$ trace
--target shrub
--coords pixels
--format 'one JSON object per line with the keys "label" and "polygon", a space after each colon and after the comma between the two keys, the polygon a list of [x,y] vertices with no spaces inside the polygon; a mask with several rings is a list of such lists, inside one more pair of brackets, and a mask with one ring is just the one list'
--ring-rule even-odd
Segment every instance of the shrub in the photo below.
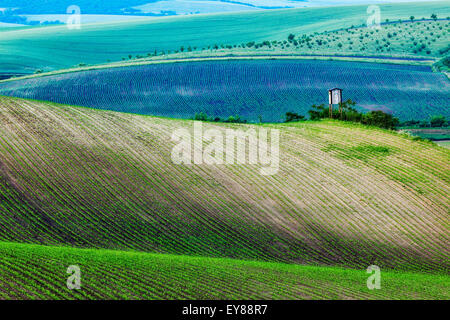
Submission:
{"label": "shrub", "polygon": [[383,113],[385,112],[379,110],[377,111],[371,111],[363,116],[362,119],[362,123],[379,127],[387,129],[393,129],[399,124],[399,120],[391,115],[392,114]]}
{"label": "shrub", "polygon": [[431,128],[432,127],[444,127],[447,123],[446,118],[444,116],[440,115],[441,116],[433,116],[430,121]]}
{"label": "shrub", "polygon": [[409,120],[407,121],[406,121],[400,124],[400,126],[405,127],[418,126],[420,123],[420,121],[416,120]]}
{"label": "shrub", "polygon": [[305,117],[294,112],[287,112],[285,116],[286,118],[285,122],[296,122],[305,120]]}
{"label": "shrub", "polygon": [[223,122],[232,123],[244,123],[248,122],[245,120],[243,120],[239,117],[241,116],[235,115],[237,116],[231,116]]}
{"label": "shrub", "polygon": [[328,117],[328,111],[325,107],[324,104],[322,104],[318,106],[314,104],[313,106],[312,104],[312,109],[309,110],[308,113],[310,117],[311,120],[317,120]]}
{"label": "shrub", "polygon": [[199,112],[201,113],[196,113],[194,117],[194,120],[201,121],[208,121],[209,119],[206,113],[204,112]]}

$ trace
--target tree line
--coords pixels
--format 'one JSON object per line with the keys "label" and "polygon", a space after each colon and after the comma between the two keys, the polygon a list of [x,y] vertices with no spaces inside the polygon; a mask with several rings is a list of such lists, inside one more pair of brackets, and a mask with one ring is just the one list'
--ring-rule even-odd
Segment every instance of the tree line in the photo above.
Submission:
{"label": "tree line", "polygon": [[[339,110],[333,109],[332,118],[345,121],[355,122],[387,129],[394,129],[398,127],[440,128],[447,127],[450,125],[448,120],[444,116],[440,115],[433,116],[428,120],[411,120],[400,122],[399,119],[390,114],[384,112],[380,110],[372,111],[366,113],[360,112],[354,108],[357,103],[349,99],[341,104],[341,109]],[[319,105],[314,104],[308,112],[310,120],[318,120],[328,118],[330,119],[329,108],[323,104]],[[285,122],[295,122],[308,120],[304,115],[300,115],[294,112],[287,112],[285,115]]]}
{"label": "tree line", "polygon": [[[333,109],[332,116],[333,119],[363,124],[391,130],[401,127],[438,128],[447,127],[450,125],[444,116],[440,115],[431,117],[429,121],[425,120],[410,120],[402,122],[391,114],[378,110],[370,111],[366,113],[358,111],[354,107],[357,103],[349,99],[341,104],[340,109]],[[329,108],[323,104],[319,105],[314,104],[308,112],[309,119],[304,116],[292,111],[286,112],[284,122],[286,123],[304,121],[314,121],[330,118]],[[204,111],[196,114],[192,119],[198,121],[233,123],[247,123],[247,121],[238,115],[230,116],[227,118],[208,116]],[[259,121],[262,122],[261,116]]]}
{"label": "tree line", "polygon": [[[347,101],[341,103],[339,110],[333,109],[331,118],[346,121],[355,122],[387,129],[394,129],[399,123],[399,119],[390,114],[384,112],[380,110],[372,111],[365,113],[360,112],[353,107],[357,104],[349,98]],[[319,105],[314,104],[308,112],[310,120],[317,120],[330,118],[329,108],[323,104]],[[285,122],[290,122],[306,120],[305,116],[292,112],[287,112]]]}

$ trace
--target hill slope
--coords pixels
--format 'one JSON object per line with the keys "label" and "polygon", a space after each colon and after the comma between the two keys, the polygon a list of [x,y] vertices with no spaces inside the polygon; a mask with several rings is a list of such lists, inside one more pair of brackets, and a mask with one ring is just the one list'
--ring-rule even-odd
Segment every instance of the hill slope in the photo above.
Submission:
{"label": "hill slope", "polygon": [[[382,290],[369,290],[366,286],[367,273],[363,270],[352,270],[334,267],[317,267],[243,261],[229,259],[205,258],[104,250],[88,250],[7,243],[0,243],[0,299],[448,299],[449,276],[438,274],[431,275],[382,271]],[[81,290],[69,290],[66,286],[68,275],[66,271],[69,265],[77,265],[81,272]]]}
{"label": "hill slope", "polygon": [[[153,19],[143,21],[85,24],[78,30],[71,30],[64,26],[55,26],[31,28],[22,30],[4,30],[0,32],[0,73],[34,73],[38,68],[46,71],[70,67],[80,63],[94,64],[120,60],[129,55],[145,55],[156,50],[175,50],[183,46],[189,46],[201,48],[216,44],[241,44],[249,41],[284,40],[290,32],[298,35],[339,29],[367,23],[367,6],[360,5],[337,8],[308,8],[239,13]],[[432,2],[380,5],[383,20],[409,19],[411,15],[418,17],[429,17],[433,12],[442,17],[450,16],[450,10],[446,1]]]}
{"label": "hill slope", "polygon": [[[364,268],[371,264],[399,270],[448,270],[448,251],[449,167],[450,151],[430,143],[413,141],[404,136],[377,129],[335,122],[302,123],[291,125],[266,125],[262,127],[280,129],[280,169],[275,176],[261,176],[258,165],[176,165],[171,161],[172,133],[177,128],[192,129],[192,121],[156,118],[0,97],[0,240],[8,241],[95,248],[128,249],[152,252],[333,265]],[[203,124],[223,131],[227,128],[261,128],[249,125]]]}

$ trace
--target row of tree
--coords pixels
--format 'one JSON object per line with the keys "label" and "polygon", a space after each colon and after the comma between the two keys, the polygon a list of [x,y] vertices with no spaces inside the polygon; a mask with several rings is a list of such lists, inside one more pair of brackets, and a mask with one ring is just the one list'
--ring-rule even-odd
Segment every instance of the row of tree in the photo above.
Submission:
{"label": "row of tree", "polygon": [[208,116],[205,112],[199,112],[201,113],[196,113],[193,119],[194,120],[199,121],[216,122],[235,123],[247,123],[247,120],[245,120],[241,119],[239,115],[233,116],[229,116],[228,118],[212,117]]}
{"label": "row of tree", "polygon": [[[355,122],[387,129],[393,129],[399,125],[399,119],[391,115],[379,110],[366,113],[359,112],[353,107],[357,104],[350,99],[342,103],[339,110],[334,109],[332,113],[332,117],[338,120]],[[328,118],[330,119],[329,108],[322,104],[320,105],[313,105],[308,112],[310,120],[318,120]],[[285,122],[293,122],[306,120],[305,116],[292,112],[286,113],[286,118]]]}

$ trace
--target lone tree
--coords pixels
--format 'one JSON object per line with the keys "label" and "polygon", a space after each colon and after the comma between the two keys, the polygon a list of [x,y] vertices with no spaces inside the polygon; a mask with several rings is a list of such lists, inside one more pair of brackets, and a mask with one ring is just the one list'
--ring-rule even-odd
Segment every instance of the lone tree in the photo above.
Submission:
{"label": "lone tree", "polygon": [[410,16],[411,23],[412,22],[413,22],[415,18],[414,16]]}
{"label": "lone tree", "polygon": [[431,17],[435,22],[437,19],[437,15],[433,13],[431,16]]}

